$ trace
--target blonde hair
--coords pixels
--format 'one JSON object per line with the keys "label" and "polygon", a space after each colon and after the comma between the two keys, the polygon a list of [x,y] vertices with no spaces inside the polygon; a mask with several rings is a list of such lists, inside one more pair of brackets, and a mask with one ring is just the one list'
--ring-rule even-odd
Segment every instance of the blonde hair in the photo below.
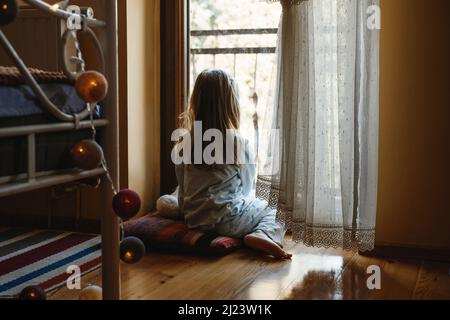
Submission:
{"label": "blonde hair", "polygon": [[[187,110],[180,116],[181,126],[189,132],[193,144],[196,139],[195,134],[201,134],[201,138],[207,130],[212,129],[219,130],[225,138],[228,130],[238,130],[240,126],[240,110],[238,86],[233,77],[223,70],[217,69],[207,69],[198,75],[189,103]],[[202,128],[201,132],[197,132],[194,128],[195,122],[202,122]],[[234,146],[235,163],[237,164],[236,151],[236,146]],[[204,141],[202,150],[207,145]],[[226,142],[224,138],[224,151]]]}
{"label": "blonde hair", "polygon": [[181,115],[182,127],[188,130],[193,138],[194,121],[202,121],[203,131],[210,129],[218,129],[225,135],[227,129],[238,130],[240,126],[240,113],[239,96],[237,84],[233,77],[223,70],[217,69],[207,69],[200,73],[197,77],[187,110]]}

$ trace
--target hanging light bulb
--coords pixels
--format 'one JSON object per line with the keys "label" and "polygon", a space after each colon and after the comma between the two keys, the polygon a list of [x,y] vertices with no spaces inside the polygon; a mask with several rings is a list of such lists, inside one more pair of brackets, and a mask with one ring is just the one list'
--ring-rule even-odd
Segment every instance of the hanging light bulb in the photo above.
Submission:
{"label": "hanging light bulb", "polygon": [[120,257],[122,261],[128,264],[134,264],[140,261],[144,257],[145,253],[145,246],[143,242],[139,238],[133,237],[126,237],[120,244]]}
{"label": "hanging light bulb", "polygon": [[5,26],[15,21],[16,18],[18,14],[18,8],[17,1],[15,0],[0,0],[0,26]]}
{"label": "hanging light bulb", "polygon": [[101,101],[106,97],[108,90],[108,83],[105,77],[101,73],[94,71],[87,71],[80,74],[77,79],[75,84],[75,88],[78,94],[85,102],[90,103],[97,103]]}
{"label": "hanging light bulb", "polygon": [[19,296],[20,301],[21,300],[46,300],[47,298],[45,291],[39,286],[35,285],[33,285],[27,287],[22,290]]}
{"label": "hanging light bulb", "polygon": [[113,209],[117,216],[118,216],[124,220],[127,220],[135,216],[139,212],[141,205],[141,199],[137,193],[128,189],[124,189],[126,190],[122,190],[115,195],[112,202]]}
{"label": "hanging light bulb", "polygon": [[83,140],[74,146],[71,150],[71,157],[74,164],[77,167],[84,170],[91,170],[95,169],[99,167],[102,161],[103,157],[103,151],[99,144],[93,140]]}

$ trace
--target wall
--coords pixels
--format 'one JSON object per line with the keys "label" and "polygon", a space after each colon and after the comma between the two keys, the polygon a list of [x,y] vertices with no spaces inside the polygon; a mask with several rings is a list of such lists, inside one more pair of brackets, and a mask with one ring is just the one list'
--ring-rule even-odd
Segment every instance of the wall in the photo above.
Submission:
{"label": "wall", "polygon": [[[160,177],[160,166],[159,162],[160,146],[160,0],[126,0],[126,11],[127,23],[126,27],[127,45],[126,53],[128,62],[126,67],[127,83],[127,112],[126,116],[128,128],[127,134],[128,146],[126,162],[128,166],[128,172],[127,183],[130,188],[139,192],[143,200],[142,214],[154,208],[156,200],[159,195]],[[122,111],[125,106],[121,105]]]}
{"label": "wall", "polygon": [[450,248],[450,69],[450,0],[382,0],[381,75],[379,194],[376,239],[379,244],[409,245],[413,246]]}

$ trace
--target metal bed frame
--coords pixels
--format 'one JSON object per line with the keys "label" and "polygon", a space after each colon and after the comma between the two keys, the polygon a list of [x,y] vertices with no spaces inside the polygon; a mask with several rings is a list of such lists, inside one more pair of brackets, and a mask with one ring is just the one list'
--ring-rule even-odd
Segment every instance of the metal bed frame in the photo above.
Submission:
{"label": "metal bed frame", "polygon": [[[6,37],[0,29],[0,43],[16,66],[40,102],[42,108],[61,122],[57,123],[0,128],[0,139],[5,138],[27,136],[28,164],[27,173],[18,176],[2,177],[0,181],[0,198],[13,195],[106,174],[105,168],[100,168],[88,171],[72,170],[61,172],[36,172],[36,134],[67,131],[91,128],[91,120],[84,120],[90,113],[88,108],[76,115],[65,114],[50,102]],[[103,127],[108,138],[103,145],[105,157],[108,161],[109,173],[113,184],[118,185],[119,178],[118,129],[118,85],[117,74],[118,70],[117,39],[117,0],[100,0],[105,17],[105,22],[80,15],[85,30],[93,37],[97,48],[101,50],[100,43],[106,48],[106,56],[101,51],[103,70],[109,82],[109,93],[105,101],[105,119],[94,120],[94,127]],[[112,213],[111,204],[113,195],[110,187],[102,184],[102,195],[103,210],[101,214],[102,236],[102,274],[103,300],[120,300],[119,239],[119,218]],[[52,6],[41,0],[24,0],[28,5],[63,19],[67,19],[74,14]],[[100,41],[89,27],[100,27]],[[62,69],[69,77],[73,78],[73,74],[69,74],[68,68],[65,64]],[[67,35],[63,35],[63,44]]]}

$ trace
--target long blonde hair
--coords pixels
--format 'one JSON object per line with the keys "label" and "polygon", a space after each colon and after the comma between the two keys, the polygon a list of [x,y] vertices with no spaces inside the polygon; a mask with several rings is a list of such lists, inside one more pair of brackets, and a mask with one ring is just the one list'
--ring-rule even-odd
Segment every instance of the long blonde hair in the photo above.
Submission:
{"label": "long blonde hair", "polygon": [[202,137],[204,132],[210,129],[216,129],[220,131],[225,138],[228,130],[238,130],[240,126],[240,115],[239,92],[237,84],[234,78],[224,70],[218,69],[207,69],[200,73],[196,80],[187,110],[180,116],[181,124],[183,128],[188,130],[194,142],[194,124],[197,120],[202,122]]}
{"label": "long blonde hair", "polygon": [[181,116],[182,126],[193,134],[193,126],[195,121],[202,121],[204,131],[211,129],[218,129],[225,135],[227,129],[233,129],[238,130],[240,125],[240,113],[239,96],[237,84],[233,77],[223,70],[219,69],[207,69],[200,73],[196,80],[187,110]]}

